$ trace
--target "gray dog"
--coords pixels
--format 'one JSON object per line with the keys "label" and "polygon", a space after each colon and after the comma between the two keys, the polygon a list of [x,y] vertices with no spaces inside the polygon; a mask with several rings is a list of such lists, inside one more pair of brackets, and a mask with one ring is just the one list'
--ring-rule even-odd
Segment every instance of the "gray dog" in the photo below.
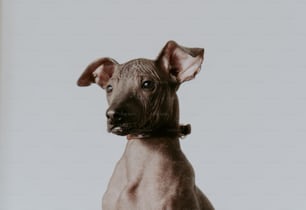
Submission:
{"label": "gray dog", "polygon": [[176,93],[181,83],[193,79],[200,69],[204,56],[204,48],[187,48],[179,45],[173,41],[169,41],[162,50],[156,60],[142,59],[137,59],[121,64],[110,58],[100,58],[89,65],[78,80],[78,86],[88,86],[92,83],[96,83],[106,90],[109,107],[106,112],[108,131],[121,136],[127,136],[128,140],[124,154],[117,164],[108,186],[107,190],[103,197],[102,208],[106,210],[210,210],[214,209],[202,192],[196,187],[193,168],[181,150],[179,138],[190,133],[190,125],[179,125],[179,105]]}

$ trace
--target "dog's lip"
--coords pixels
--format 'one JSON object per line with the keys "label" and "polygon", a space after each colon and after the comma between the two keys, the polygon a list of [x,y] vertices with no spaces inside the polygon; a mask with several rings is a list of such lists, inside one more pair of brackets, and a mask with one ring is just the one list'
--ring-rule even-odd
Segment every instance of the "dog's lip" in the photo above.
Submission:
{"label": "dog's lip", "polygon": [[111,128],[111,131],[115,133],[122,133],[123,132],[123,128],[120,126],[113,126],[115,127]]}
{"label": "dog's lip", "polygon": [[114,134],[121,135],[123,136],[126,135],[126,130],[124,126],[120,125],[111,125],[110,123],[108,130],[110,132]]}
{"label": "dog's lip", "polygon": [[118,124],[108,123],[108,129],[109,131],[116,130],[123,130],[124,125]]}
{"label": "dog's lip", "polygon": [[133,127],[131,123],[117,124],[113,124],[109,123],[108,126],[108,132],[118,135],[123,136],[133,133],[139,133],[139,129],[137,129],[134,127]]}

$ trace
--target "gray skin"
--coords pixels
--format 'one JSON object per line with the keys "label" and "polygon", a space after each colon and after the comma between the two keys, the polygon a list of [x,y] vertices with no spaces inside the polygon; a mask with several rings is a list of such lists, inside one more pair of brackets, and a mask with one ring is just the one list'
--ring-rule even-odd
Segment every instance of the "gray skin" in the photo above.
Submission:
{"label": "gray skin", "polygon": [[183,47],[170,40],[165,46],[156,60],[142,59],[135,59],[123,64],[119,64],[111,58],[102,58],[90,64],[78,80],[78,86],[87,86],[94,82],[106,90],[109,107],[106,112],[108,131],[121,136],[127,136],[128,141],[123,155],[117,164],[108,186],[107,190],[103,197],[102,209],[107,210],[207,210],[215,209],[200,190],[196,187],[193,168],[181,150],[179,138],[190,133],[190,125],[184,126],[179,124],[179,105],[176,93],[181,83],[192,79],[199,71],[203,61],[204,49]]}

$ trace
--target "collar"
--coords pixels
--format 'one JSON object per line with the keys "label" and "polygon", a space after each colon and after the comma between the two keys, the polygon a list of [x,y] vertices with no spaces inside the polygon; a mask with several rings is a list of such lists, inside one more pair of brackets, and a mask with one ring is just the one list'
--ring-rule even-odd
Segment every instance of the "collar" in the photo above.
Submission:
{"label": "collar", "polygon": [[127,136],[127,140],[140,139],[156,138],[161,137],[180,138],[184,138],[189,134],[191,133],[191,125],[189,124],[185,124],[187,125],[178,125],[180,126],[176,129],[161,129],[154,131],[136,134],[128,134]]}

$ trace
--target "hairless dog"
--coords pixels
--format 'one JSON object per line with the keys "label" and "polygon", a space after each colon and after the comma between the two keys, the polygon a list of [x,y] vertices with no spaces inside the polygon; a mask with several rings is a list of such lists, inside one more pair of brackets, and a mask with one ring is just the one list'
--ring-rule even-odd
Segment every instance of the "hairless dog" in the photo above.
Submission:
{"label": "hairless dog", "polygon": [[103,197],[102,206],[103,210],[213,210],[214,208],[206,197],[195,184],[194,171],[190,163],[181,150],[179,138],[190,133],[190,125],[179,125],[179,106],[176,92],[181,83],[193,79],[200,70],[204,57],[204,48],[189,48],[181,46],[170,40],[164,47],[156,60],[142,59],[135,59],[119,65],[114,59],[106,57],[98,59],[90,64],[80,77],[77,84],[81,86],[88,86],[93,82],[106,90],[109,107],[106,112],[108,132],[127,137],[127,143],[126,148],[113,173],[106,192]]}

